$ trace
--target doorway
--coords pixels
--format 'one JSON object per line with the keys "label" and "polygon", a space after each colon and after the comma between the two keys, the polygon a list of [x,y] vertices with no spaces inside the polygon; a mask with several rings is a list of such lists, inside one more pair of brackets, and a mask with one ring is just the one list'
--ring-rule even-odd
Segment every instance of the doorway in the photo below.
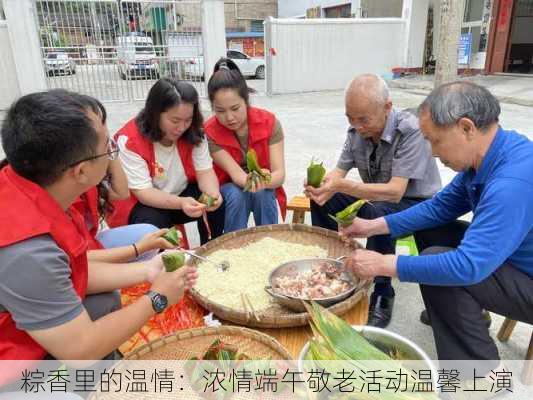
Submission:
{"label": "doorway", "polygon": [[533,0],[516,0],[513,15],[509,47],[509,53],[505,72],[514,73],[533,74]]}

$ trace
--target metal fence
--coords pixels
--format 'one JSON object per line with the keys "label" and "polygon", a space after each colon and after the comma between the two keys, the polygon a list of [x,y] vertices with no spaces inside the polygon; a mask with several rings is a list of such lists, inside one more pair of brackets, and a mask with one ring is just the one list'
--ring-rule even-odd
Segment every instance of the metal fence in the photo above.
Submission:
{"label": "metal fence", "polygon": [[202,96],[206,95],[203,81],[204,74],[201,5],[200,0],[162,0],[158,1],[144,0],[127,1],[121,0],[72,0],[68,1],[50,0],[36,0],[35,5],[44,66],[48,88],[64,88],[93,96],[103,101],[129,101],[145,99],[150,88],[160,76],[169,76],[190,81]]}

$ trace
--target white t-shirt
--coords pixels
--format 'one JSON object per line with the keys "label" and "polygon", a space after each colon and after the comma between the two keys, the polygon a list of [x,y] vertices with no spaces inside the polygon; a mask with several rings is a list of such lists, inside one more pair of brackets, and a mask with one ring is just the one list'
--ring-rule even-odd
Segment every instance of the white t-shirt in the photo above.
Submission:
{"label": "white t-shirt", "polygon": [[[179,195],[186,188],[188,183],[184,168],[175,143],[171,146],[167,147],[159,143],[154,143],[155,158],[156,166],[155,176],[151,178],[149,172],[148,166],[144,159],[136,153],[126,148],[127,137],[123,135],[118,138],[118,145],[120,149],[119,156],[128,179],[128,185],[130,189],[141,189],[156,188],[167,193]],[[204,171],[212,168],[212,160],[208,150],[208,145],[205,139],[198,145],[193,147],[192,155],[194,167],[196,171]]]}

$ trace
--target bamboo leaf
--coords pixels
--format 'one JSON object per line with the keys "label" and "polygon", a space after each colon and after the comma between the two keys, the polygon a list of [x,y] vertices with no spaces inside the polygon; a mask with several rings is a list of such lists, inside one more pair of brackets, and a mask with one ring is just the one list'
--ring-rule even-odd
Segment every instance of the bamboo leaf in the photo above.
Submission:
{"label": "bamboo leaf", "polygon": [[174,252],[172,253],[164,253],[162,256],[162,261],[167,272],[173,272],[184,265],[185,263],[185,257],[183,253],[179,252]]}
{"label": "bamboo leaf", "polygon": [[175,228],[177,227],[173,227],[169,229],[169,230],[163,237],[168,241],[175,246],[180,246],[181,236],[180,232]]}

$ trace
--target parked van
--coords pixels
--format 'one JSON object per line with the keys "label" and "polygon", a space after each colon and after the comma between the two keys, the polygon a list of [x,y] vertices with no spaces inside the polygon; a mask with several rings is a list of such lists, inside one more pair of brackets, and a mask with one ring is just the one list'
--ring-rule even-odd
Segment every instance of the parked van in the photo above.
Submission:
{"label": "parked van", "polygon": [[152,39],[149,36],[133,33],[126,36],[121,36],[117,37],[116,46],[119,65],[119,74],[122,79],[126,79],[136,77],[142,77],[155,79],[159,79],[159,67],[155,50]]}

